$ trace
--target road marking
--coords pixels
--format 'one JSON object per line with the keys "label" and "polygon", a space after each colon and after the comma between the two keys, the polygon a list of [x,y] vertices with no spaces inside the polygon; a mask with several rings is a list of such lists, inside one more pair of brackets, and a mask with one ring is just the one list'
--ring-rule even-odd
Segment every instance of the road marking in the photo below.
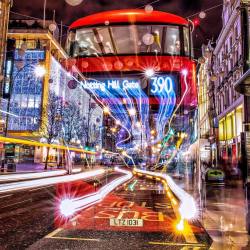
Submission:
{"label": "road marking", "polygon": [[44,237],[47,238],[51,238],[58,233],[64,229],[62,228],[57,228],[57,229],[53,231]]}
{"label": "road marking", "polygon": [[8,207],[15,206],[15,205],[27,202],[32,201],[32,200],[30,197],[29,199],[14,203],[10,204],[6,206],[0,207],[0,209],[7,208]]}
{"label": "road marking", "polygon": [[46,235],[46,238],[55,239],[68,240],[83,241],[98,241],[99,243],[100,239],[86,238],[67,237],[56,236],[48,237]]}
{"label": "road marking", "polygon": [[1,195],[0,199],[8,197],[13,195],[14,194],[10,194],[2,196]]}
{"label": "road marking", "polygon": [[41,187],[33,189],[30,189],[29,192],[30,192],[42,189],[46,189],[55,185],[48,185],[50,186]]}
{"label": "road marking", "polygon": [[169,242],[148,242],[148,244],[153,245],[161,245],[176,246],[182,246],[197,247],[207,247],[207,245],[206,244],[192,243],[185,243]]}

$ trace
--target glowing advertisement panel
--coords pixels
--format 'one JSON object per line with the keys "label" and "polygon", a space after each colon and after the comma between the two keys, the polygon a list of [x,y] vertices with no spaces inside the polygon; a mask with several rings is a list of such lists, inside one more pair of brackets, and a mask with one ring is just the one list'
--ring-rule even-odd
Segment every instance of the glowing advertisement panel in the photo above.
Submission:
{"label": "glowing advertisement panel", "polygon": [[11,78],[13,86],[12,86],[10,102],[10,113],[14,115],[9,116],[8,130],[19,131],[35,131],[39,129],[40,123],[41,109],[43,93],[43,83],[44,79],[36,76],[34,73],[34,69],[38,63],[44,61],[45,57],[45,51],[37,49],[38,50],[26,50],[24,54],[20,54],[19,50],[15,50],[13,70]]}
{"label": "glowing advertisement panel", "polygon": [[[137,76],[133,77],[111,77],[103,78],[95,77],[87,79],[82,82],[82,86],[85,90],[89,90],[93,91],[100,97],[105,98],[109,98],[111,93],[115,97],[125,97],[128,95],[132,97],[137,97],[140,92],[142,91],[146,94],[150,96],[161,97],[171,97],[173,93],[177,93],[177,85],[178,80],[176,76],[172,74],[165,74],[163,75],[157,75],[152,77],[148,79],[143,79]],[[146,83],[146,88],[142,89],[145,84]],[[147,86],[150,86],[149,89]]]}
{"label": "glowing advertisement panel", "polygon": [[96,92],[100,97],[104,98],[108,98],[110,97],[109,92],[110,94],[111,92],[114,97],[126,97],[126,95],[133,96],[135,97],[137,94],[141,89],[141,80],[138,78],[131,78],[129,77],[119,78],[115,77],[117,78],[98,78],[88,79],[82,82],[82,85],[84,89],[88,89]]}
{"label": "glowing advertisement panel", "polygon": [[178,80],[176,75],[172,74],[161,74],[163,75],[158,75],[154,76],[149,79],[149,87],[150,85],[149,92],[150,96],[167,97],[171,97],[174,92],[176,96],[177,95],[178,89]]}

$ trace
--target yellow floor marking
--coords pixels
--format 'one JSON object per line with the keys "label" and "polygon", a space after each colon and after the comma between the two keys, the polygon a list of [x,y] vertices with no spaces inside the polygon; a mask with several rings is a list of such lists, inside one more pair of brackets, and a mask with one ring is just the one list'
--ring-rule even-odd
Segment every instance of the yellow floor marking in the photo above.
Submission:
{"label": "yellow floor marking", "polygon": [[177,246],[187,246],[191,247],[189,246],[194,247],[206,247],[208,246],[204,244],[200,244],[196,243],[198,244],[193,243],[195,244],[189,243],[185,243],[169,242],[148,242],[148,244],[155,245],[162,245]]}
{"label": "yellow floor marking", "polygon": [[50,238],[57,234],[58,233],[64,229],[62,228],[57,228],[57,229],[53,231],[44,237],[46,238]]}
{"label": "yellow floor marking", "polygon": [[74,237],[64,237],[58,236],[49,237],[52,239],[58,239],[67,240],[71,240],[86,241],[100,241],[100,239],[83,238],[77,237],[78,238]]}

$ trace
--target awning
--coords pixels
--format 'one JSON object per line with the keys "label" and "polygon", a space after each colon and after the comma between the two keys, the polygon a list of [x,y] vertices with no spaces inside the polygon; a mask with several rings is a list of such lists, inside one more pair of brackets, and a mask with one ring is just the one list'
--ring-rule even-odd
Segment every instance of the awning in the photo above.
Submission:
{"label": "awning", "polygon": [[240,93],[247,96],[250,96],[250,69],[248,69],[248,70],[234,85],[235,90]]}

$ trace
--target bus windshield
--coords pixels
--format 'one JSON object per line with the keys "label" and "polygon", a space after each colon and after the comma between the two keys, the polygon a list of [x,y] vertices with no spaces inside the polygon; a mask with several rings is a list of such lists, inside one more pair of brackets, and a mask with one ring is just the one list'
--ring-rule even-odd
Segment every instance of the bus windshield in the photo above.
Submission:
{"label": "bus windshield", "polygon": [[122,25],[118,26],[113,26],[95,27],[78,29],[75,32],[71,31],[69,37],[69,47],[68,45],[69,54],[74,57],[82,56],[115,55],[152,54],[160,54],[189,56],[190,52],[189,29],[186,27],[171,25]]}

